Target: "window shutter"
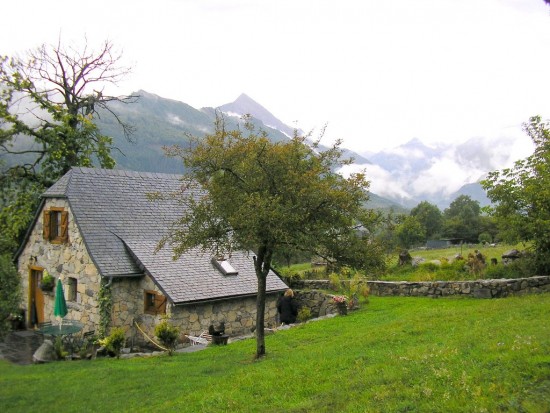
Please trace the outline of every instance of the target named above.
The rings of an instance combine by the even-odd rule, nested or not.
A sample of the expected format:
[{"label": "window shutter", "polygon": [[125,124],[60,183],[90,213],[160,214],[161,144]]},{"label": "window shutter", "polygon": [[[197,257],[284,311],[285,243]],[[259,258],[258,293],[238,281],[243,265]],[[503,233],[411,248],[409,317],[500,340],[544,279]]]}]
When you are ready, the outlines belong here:
[{"label": "window shutter", "polygon": [[61,230],[60,237],[62,242],[67,242],[68,240],[68,212],[64,210],[61,214],[61,219],[60,232]]},{"label": "window shutter", "polygon": [[155,306],[157,314],[165,314],[166,312],[166,305],[167,299],[164,295],[157,294],[155,297]]},{"label": "window shutter", "polygon": [[44,210],[43,213],[43,238],[49,240],[50,238],[50,211]]}]

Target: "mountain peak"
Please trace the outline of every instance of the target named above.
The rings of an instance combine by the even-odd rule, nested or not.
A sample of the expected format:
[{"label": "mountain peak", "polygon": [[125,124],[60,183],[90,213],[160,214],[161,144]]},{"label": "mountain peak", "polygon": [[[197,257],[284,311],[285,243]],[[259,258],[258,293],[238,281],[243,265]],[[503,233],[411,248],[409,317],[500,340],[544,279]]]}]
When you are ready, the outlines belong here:
[{"label": "mountain peak", "polygon": [[236,114],[242,116],[246,114],[250,114],[253,117],[262,121],[267,126],[280,131],[289,137],[293,136],[293,129],[287,126],[264,107],[244,93],[242,93],[234,102],[222,105],[218,109],[225,113],[232,114]]},{"label": "mountain peak", "polygon": [[241,93],[237,99],[232,103],[234,103],[243,102],[241,103],[247,102],[257,104],[259,104],[255,101],[245,93]]},{"label": "mountain peak", "polygon": [[275,118],[268,110],[246,94],[242,93],[234,102],[223,105],[219,107],[222,111],[227,112],[232,112],[242,116],[242,115],[249,114],[259,119],[268,118]]}]

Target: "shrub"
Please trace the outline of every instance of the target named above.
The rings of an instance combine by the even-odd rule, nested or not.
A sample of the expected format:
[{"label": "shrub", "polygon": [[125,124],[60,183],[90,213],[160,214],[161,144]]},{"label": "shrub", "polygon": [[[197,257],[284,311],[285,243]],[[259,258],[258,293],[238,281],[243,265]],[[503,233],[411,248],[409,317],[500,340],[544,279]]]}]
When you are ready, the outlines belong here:
[{"label": "shrub", "polygon": [[41,288],[46,291],[52,291],[55,285],[55,278],[46,270],[43,271],[43,276],[41,282]]},{"label": "shrub", "polygon": [[311,310],[307,307],[301,307],[298,312],[297,316],[297,320],[300,322],[304,322],[311,318]]},{"label": "shrub", "polygon": [[329,274],[329,283],[330,287],[332,290],[337,291],[341,288],[341,280],[340,276],[336,273],[332,272],[334,273]]},{"label": "shrub", "polygon": [[18,274],[9,254],[0,255],[0,339],[11,327],[9,320],[11,314],[19,314],[18,306],[20,301],[20,287]]},{"label": "shrub", "polygon": [[433,262],[424,262],[426,263],[422,263],[417,267],[421,270],[427,272],[433,272],[431,273],[437,272],[440,268],[441,266]]},{"label": "shrub", "polygon": [[68,352],[64,350],[64,348],[61,336],[57,336],[54,342],[54,350],[57,357],[57,358],[63,360],[64,358],[70,354]]},{"label": "shrub", "polygon": [[529,277],[536,274],[535,268],[536,268],[534,261],[532,257],[524,257],[507,264],[500,263],[496,265],[491,265],[486,268],[484,278],[489,279],[493,279],[504,278],[508,279]]},{"label": "shrub", "polygon": [[155,335],[159,340],[168,350],[169,355],[172,355],[174,349],[176,345],[179,334],[179,328],[175,326],[169,324],[165,317],[160,323],[156,325],[155,330]]},{"label": "shrub", "polygon": [[100,345],[104,346],[107,350],[115,354],[115,356],[119,359],[121,350],[125,342],[125,334],[123,329],[119,327],[112,329],[110,335],[103,339],[99,340]]},{"label": "shrub", "polygon": [[295,280],[299,280],[303,278],[303,276],[300,272],[296,271],[291,268],[287,267],[282,267],[284,268],[277,268],[277,271],[284,280],[288,285],[292,285],[292,284]]}]

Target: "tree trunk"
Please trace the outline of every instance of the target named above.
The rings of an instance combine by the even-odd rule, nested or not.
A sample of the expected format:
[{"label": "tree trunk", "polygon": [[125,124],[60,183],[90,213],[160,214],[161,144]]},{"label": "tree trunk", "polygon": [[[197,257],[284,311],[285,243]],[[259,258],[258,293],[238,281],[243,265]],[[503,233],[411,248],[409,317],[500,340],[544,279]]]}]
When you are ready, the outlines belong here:
[{"label": "tree trunk", "polygon": [[264,356],[266,352],[265,349],[265,313],[266,291],[266,276],[257,273],[258,284],[258,288],[256,304],[256,341],[257,343],[256,358],[260,358]]},{"label": "tree trunk", "polygon": [[265,314],[266,292],[266,279],[270,269],[272,251],[267,244],[263,244],[258,250],[257,256],[254,259],[254,263],[258,284],[256,306],[256,339],[257,343],[256,358],[261,358],[266,354],[265,345]]}]

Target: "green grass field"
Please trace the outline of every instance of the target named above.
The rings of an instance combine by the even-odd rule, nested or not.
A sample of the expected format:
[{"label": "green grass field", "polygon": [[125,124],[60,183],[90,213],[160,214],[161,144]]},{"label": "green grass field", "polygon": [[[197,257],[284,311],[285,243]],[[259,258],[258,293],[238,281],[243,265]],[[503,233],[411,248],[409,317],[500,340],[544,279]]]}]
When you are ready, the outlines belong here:
[{"label": "green grass field", "polygon": [[[512,249],[525,250],[525,245],[498,245],[494,247],[477,245],[470,246],[464,245],[459,245],[448,248],[425,250],[411,250],[410,253],[413,258],[423,258],[427,263],[414,267],[410,265],[404,266],[399,266],[397,252],[388,258],[387,268],[384,273],[370,273],[365,275],[369,278],[387,281],[409,281],[413,282],[428,281],[473,280],[479,279],[502,278],[515,278],[536,275],[531,273],[527,264],[518,262],[511,266],[503,266],[502,261],[502,254]],[[304,279],[328,279],[325,267],[313,267],[310,262],[279,268],[282,275],[297,274]],[[486,259],[486,267],[479,272],[469,272],[464,266],[465,261],[455,262],[455,256],[460,255],[467,260],[469,254],[474,254],[478,249]],[[433,260],[439,260],[443,265],[435,266],[428,263]],[[489,264],[493,258],[499,263],[496,267]]]},{"label": "green grass field", "polygon": [[349,315],[305,324],[266,337],[267,357],[254,361],[255,341],[246,340],[219,347],[212,347],[200,352],[129,360],[101,359],[90,361],[64,361],[45,365],[17,366],[0,360],[0,401],[2,412],[175,412],[502,412],[549,412],[550,407],[550,294],[490,300],[371,297],[370,303]]}]

